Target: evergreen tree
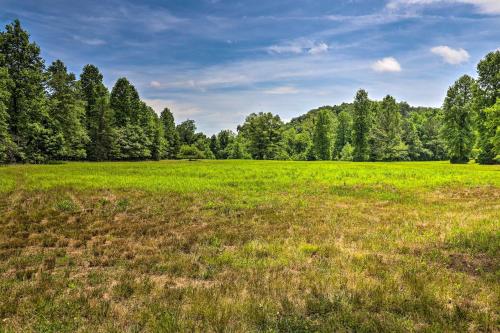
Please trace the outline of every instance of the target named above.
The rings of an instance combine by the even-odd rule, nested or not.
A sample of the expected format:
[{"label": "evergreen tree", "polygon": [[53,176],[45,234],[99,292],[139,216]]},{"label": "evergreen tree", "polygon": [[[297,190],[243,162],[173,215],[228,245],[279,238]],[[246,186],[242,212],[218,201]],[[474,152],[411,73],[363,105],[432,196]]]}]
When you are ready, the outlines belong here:
[{"label": "evergreen tree", "polygon": [[341,152],[346,144],[350,143],[352,138],[352,118],[350,114],[346,111],[341,111],[338,116],[338,124],[336,132],[336,136],[335,141],[333,155],[334,158],[340,158]]},{"label": "evergreen tree", "polygon": [[398,106],[395,100],[392,96],[387,95],[378,106],[376,110],[372,132],[373,142],[372,154],[376,160],[388,161],[397,160],[401,160],[405,158],[407,153],[407,148],[402,141],[402,121]]},{"label": "evergreen tree", "polygon": [[495,150],[491,140],[496,134],[491,128],[487,126],[488,119],[485,110],[495,104],[500,95],[500,50],[492,52],[488,53],[485,58],[480,61],[477,67],[478,77],[478,88],[475,92],[475,106],[477,114],[477,129],[479,133],[479,143],[480,152],[478,158],[479,163],[490,164],[495,163]]},{"label": "evergreen tree", "polygon": [[109,159],[113,155],[117,155],[111,150],[115,150],[114,141],[116,134],[113,130],[113,115],[109,103],[108,91],[103,82],[103,77],[96,66],[92,65],[85,65],[80,78],[82,97],[85,103],[85,115],[87,132],[90,140],[87,146],[87,159],[96,161]]},{"label": "evergreen tree", "polygon": [[0,60],[0,67],[6,68],[12,81],[8,88],[8,94],[10,98],[7,109],[8,114],[9,128],[13,140],[17,147],[18,154],[17,158],[22,161],[37,163],[43,162],[60,156],[63,140],[62,136],[53,125],[48,110],[44,84],[45,84],[44,63],[40,55],[40,49],[36,44],[30,42],[28,33],[23,30],[19,21],[15,20],[12,24],[6,25],[6,31],[0,33],[0,52],[3,56]]},{"label": "evergreen tree", "polygon": [[179,135],[176,129],[173,115],[171,111],[166,107],[161,113],[160,118],[161,123],[163,127],[164,136],[166,141],[166,146],[165,153],[163,157],[169,159],[174,159],[178,152],[180,146],[180,142]]},{"label": "evergreen tree", "polygon": [[471,154],[474,142],[474,134],[472,129],[473,97],[473,87],[475,83],[474,79],[467,75],[464,75],[455,82],[448,90],[443,106],[444,118],[442,134],[446,143],[451,163],[468,163]]},{"label": "evergreen tree", "polygon": [[331,160],[333,131],[332,126],[332,118],[330,112],[326,110],[323,110],[319,112],[314,131],[313,138],[313,142],[317,160]]},{"label": "evergreen tree", "polygon": [[80,94],[74,73],[68,73],[64,63],[57,59],[48,69],[48,79],[47,84],[49,91],[49,111],[52,119],[59,132],[63,134],[64,142],[62,152],[60,157],[64,159],[84,159],[86,156],[86,146],[89,142],[89,138],[84,123],[85,111],[83,101],[78,98]]},{"label": "evergreen tree", "polygon": [[356,95],[354,102],[353,125],[353,130],[352,128],[353,136],[352,143],[354,148],[353,155],[353,161],[366,161],[369,157],[369,140],[371,123],[370,110],[370,101],[367,92],[364,90],[359,90]]}]

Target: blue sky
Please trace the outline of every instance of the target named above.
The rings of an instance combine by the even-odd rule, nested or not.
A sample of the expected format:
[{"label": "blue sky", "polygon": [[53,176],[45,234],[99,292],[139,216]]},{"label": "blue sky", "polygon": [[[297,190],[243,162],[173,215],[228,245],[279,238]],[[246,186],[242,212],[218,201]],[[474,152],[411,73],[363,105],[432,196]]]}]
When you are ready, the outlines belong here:
[{"label": "blue sky", "polygon": [[301,1],[267,0],[240,1],[216,0],[129,1],[125,0],[76,1],[56,0],[0,0],[0,22],[3,26],[18,17],[42,49],[42,54],[48,64],[55,59],[62,59],[71,71],[79,74],[84,64],[91,63],[97,65],[105,76],[105,83],[111,88],[118,77],[126,76],[136,86],[144,100],[158,111],[168,105],[179,122],[188,118],[196,120],[199,129],[210,134],[224,128],[234,129],[250,112],[271,111],[288,120],[318,106],[351,101],[357,89],[366,88],[371,98],[379,99],[388,93],[413,105],[440,106],[448,86],[462,74],[474,75],[477,62],[488,52],[500,48],[500,0],[386,0],[382,1],[340,0],[305,0]]}]

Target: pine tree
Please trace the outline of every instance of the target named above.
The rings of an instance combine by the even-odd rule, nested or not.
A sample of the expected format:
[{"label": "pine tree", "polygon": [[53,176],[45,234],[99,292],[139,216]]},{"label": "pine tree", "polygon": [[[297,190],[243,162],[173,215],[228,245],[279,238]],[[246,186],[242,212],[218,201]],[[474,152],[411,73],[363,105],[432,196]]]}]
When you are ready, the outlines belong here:
[{"label": "pine tree", "polygon": [[369,140],[371,123],[370,112],[370,101],[367,92],[364,90],[359,90],[356,95],[354,102],[353,125],[353,136],[352,143],[354,148],[353,155],[353,161],[366,161],[369,157]]},{"label": "pine tree", "polygon": [[96,66],[92,65],[85,65],[80,78],[80,84],[82,93],[82,97],[85,103],[85,115],[87,132],[90,140],[87,146],[87,159],[95,161],[106,160],[116,153],[112,153],[115,149],[114,143],[115,135],[113,129],[113,117],[111,108],[109,106],[108,90],[103,83],[103,77]]},{"label": "pine tree", "polygon": [[337,126],[335,142],[334,146],[333,157],[339,159],[341,152],[346,144],[350,143],[352,139],[352,118],[350,114],[346,111],[340,111],[338,118],[338,126]]},{"label": "pine tree", "polygon": [[173,115],[171,111],[166,107],[161,113],[160,117],[160,121],[162,125],[163,129],[164,135],[166,142],[165,154],[164,154],[163,158],[172,159],[176,158],[178,152],[180,147],[180,142],[179,135],[176,129]]},{"label": "pine tree", "polygon": [[374,122],[372,132],[373,143],[372,144],[372,154],[375,160],[389,161],[406,159],[407,153],[407,148],[402,141],[402,121],[398,106],[395,100],[392,96],[387,95],[378,106],[374,115]]},{"label": "pine tree", "polygon": [[468,163],[471,154],[474,142],[474,134],[472,128],[473,100],[473,87],[475,83],[474,79],[467,75],[464,75],[455,82],[448,90],[443,106],[444,118],[442,134],[446,143],[451,163]]},{"label": "pine tree", "polygon": [[68,159],[82,159],[86,158],[86,146],[89,141],[86,129],[84,125],[85,110],[83,102],[79,97],[80,93],[74,73],[68,73],[64,63],[57,59],[48,69],[48,80],[47,85],[49,89],[49,113],[58,131],[62,133],[64,141],[61,158]]},{"label": "pine tree", "polygon": [[15,20],[12,24],[6,26],[6,31],[0,33],[0,52],[3,56],[0,63],[0,67],[6,67],[13,84],[9,86],[10,99],[8,103],[9,129],[16,147],[18,160],[36,163],[45,162],[60,156],[63,142],[63,138],[52,123],[48,110],[44,84],[45,84],[44,63],[40,55],[40,49],[36,44],[30,42],[28,33],[23,30],[19,21]]},{"label": "pine tree", "polygon": [[316,156],[317,160],[331,160],[333,130],[332,117],[329,111],[325,110],[321,110],[318,115],[314,131],[313,138],[313,143]]}]

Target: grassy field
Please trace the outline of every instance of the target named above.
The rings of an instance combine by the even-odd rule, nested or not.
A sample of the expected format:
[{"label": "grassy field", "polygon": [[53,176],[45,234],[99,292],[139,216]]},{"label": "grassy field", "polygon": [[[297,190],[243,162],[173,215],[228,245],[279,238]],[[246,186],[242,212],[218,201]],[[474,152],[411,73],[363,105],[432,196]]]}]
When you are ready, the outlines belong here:
[{"label": "grassy field", "polygon": [[454,165],[444,162],[371,163],[222,161],[165,161],[128,163],[71,163],[55,165],[24,165],[0,167],[0,331],[74,332],[79,331],[109,332],[172,331],[226,332],[375,332],[500,331],[500,166]]}]

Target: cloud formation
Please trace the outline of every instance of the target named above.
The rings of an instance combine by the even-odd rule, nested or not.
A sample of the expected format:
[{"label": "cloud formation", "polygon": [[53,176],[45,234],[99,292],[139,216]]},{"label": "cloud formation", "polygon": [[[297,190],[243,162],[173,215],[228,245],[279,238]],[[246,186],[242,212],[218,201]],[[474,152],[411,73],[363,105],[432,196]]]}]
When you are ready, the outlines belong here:
[{"label": "cloud formation", "polygon": [[377,72],[399,72],[401,71],[401,67],[398,61],[393,57],[387,57],[377,61],[372,65],[372,69]]},{"label": "cloud formation", "polygon": [[299,54],[306,53],[314,55],[320,54],[328,52],[329,47],[326,43],[322,42],[316,42],[312,40],[302,38],[295,40],[291,41],[281,44],[273,45],[267,48],[267,51],[270,53],[280,54],[285,53]]},{"label": "cloud formation", "polygon": [[494,15],[500,14],[500,0],[390,0],[386,7],[390,9],[398,9],[402,7],[415,6],[438,5],[466,4],[476,7],[477,11],[483,14]]},{"label": "cloud formation", "polygon": [[431,48],[431,52],[438,55],[442,57],[443,60],[447,63],[455,65],[465,62],[469,60],[470,56],[468,52],[462,48],[456,49],[451,48],[448,46],[442,45]]},{"label": "cloud formation", "polygon": [[299,90],[294,87],[290,86],[280,86],[282,87],[278,87],[270,89],[264,91],[264,93],[269,94],[275,95],[292,94],[296,94],[300,92]]}]

